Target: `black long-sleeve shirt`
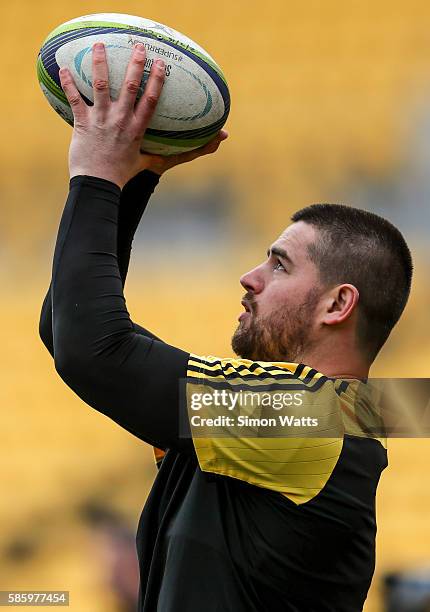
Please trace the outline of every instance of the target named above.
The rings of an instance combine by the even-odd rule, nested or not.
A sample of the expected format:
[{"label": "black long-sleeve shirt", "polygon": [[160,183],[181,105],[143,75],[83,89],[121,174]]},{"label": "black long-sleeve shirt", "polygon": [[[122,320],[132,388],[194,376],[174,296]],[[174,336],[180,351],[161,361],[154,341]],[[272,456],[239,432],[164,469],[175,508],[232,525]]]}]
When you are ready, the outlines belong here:
[{"label": "black long-sleeve shirt", "polygon": [[[52,283],[43,307],[40,328],[41,336],[51,353],[60,376],[83,400],[143,440],[167,451],[139,522],[137,542],[140,570],[139,610],[143,612],[257,612],[281,610],[293,612],[355,612],[361,610],[374,569],[375,493],[379,477],[387,462],[383,440],[366,435],[352,418],[359,402],[357,387],[331,380],[304,364],[251,362],[246,360],[196,356],[167,344],[131,321],[127,310],[123,290],[133,234],[157,178],[145,172],[122,190],[112,183],[92,177],[73,177],[59,230],[54,257]],[[315,430],[315,438],[251,438],[238,435],[236,430],[227,430],[225,437],[200,438],[188,421],[188,408],[181,382],[186,380],[192,390],[226,382],[234,389],[292,389],[305,392],[306,402],[300,409],[316,415],[322,423]],[[179,421],[187,424],[184,431],[179,431]]]},{"label": "black long-sleeve shirt", "polygon": [[[126,184],[121,192],[117,231],[117,257],[119,273],[124,288],[127,275],[134,235],[151,196],[159,181],[160,176],[150,171],[144,170],[138,174]],[[53,358],[54,352],[52,330],[52,306],[51,283],[42,305],[39,328],[39,333],[43,342]],[[158,339],[155,335],[136,324],[133,324],[137,333]]]},{"label": "black long-sleeve shirt", "polygon": [[[100,329],[103,325],[116,325],[122,318],[122,336],[115,328],[115,341],[108,339],[104,346],[87,345],[84,352],[73,362],[78,368],[77,376],[79,389],[75,389],[72,380],[70,385],[85,401],[117,422],[123,427],[138,437],[156,446],[157,442],[148,438],[148,427],[135,429],[133,416],[127,417],[125,409],[119,418],[115,408],[109,410],[112,389],[106,385],[103,393],[98,396],[94,405],[85,391],[93,385],[89,381],[83,386],[81,357],[85,354],[92,362],[94,371],[100,383],[109,380],[109,374],[102,368],[108,365],[102,358],[93,362],[102,351],[116,352],[116,361],[109,366],[116,370],[122,359],[135,352],[134,361],[151,350],[158,355],[154,362],[164,359],[162,341],[154,334],[130,320],[122,293],[127,274],[133,238],[151,195],[159,180],[158,175],[149,171],[143,171],[126,184],[122,192],[118,189],[109,192],[113,184],[104,180],[106,215],[102,215],[103,223],[96,226],[101,235],[109,225],[116,249],[111,253],[87,253],[94,257],[94,274],[87,279],[91,285],[93,279],[99,279],[102,286],[106,277],[111,276],[116,293],[108,296],[111,308],[105,314],[104,320],[97,321]],[[64,334],[64,322],[68,334],[68,321],[61,317],[62,309],[57,310],[59,316],[52,320],[53,287],[51,283],[43,303],[39,329],[43,341],[55,360],[56,368],[64,369],[64,360],[72,357],[66,347],[72,348],[73,342],[70,336],[64,342],[60,339],[60,348],[56,350],[53,331],[56,322],[60,329],[60,333]],[[54,260],[53,281],[55,277],[62,242],[68,230],[72,214],[73,200],[99,181],[90,177],[78,177],[72,179],[70,193],[60,228]],[[75,249],[86,246],[80,234],[75,237],[70,236],[71,255],[77,268],[63,263],[69,274],[61,273],[58,294],[66,298],[66,311],[69,294],[69,283],[75,273],[79,279],[86,273],[86,263],[79,268],[78,259],[75,260]],[[169,363],[181,379],[185,378],[188,354],[181,351],[169,350]],[[161,403],[156,415],[150,415],[151,422],[158,418],[158,427],[162,424],[167,428],[171,420],[165,418],[162,407],[178,403],[175,396],[169,395],[166,402]],[[153,381],[154,402],[162,398],[158,386],[163,379],[159,368],[154,368],[154,372],[148,373]],[[81,322],[80,332],[91,344],[84,313],[76,312]],[[177,432],[165,430],[166,438],[177,437]],[[74,374],[68,362],[66,377]],[[165,439],[158,441],[158,447],[166,448]],[[116,202],[116,209],[109,208],[109,202]],[[117,214],[115,219],[109,216],[113,209]],[[134,378],[129,389],[130,394],[134,388]],[[119,370],[112,379],[118,381]],[[123,389],[126,383],[121,377],[121,385]],[[129,410],[136,410],[128,402]],[[65,283],[66,291],[62,293],[62,287]],[[123,391],[116,389],[116,396]],[[191,445],[184,441],[182,446]],[[176,389],[170,388],[170,392],[174,393]],[[93,236],[87,236],[91,242]]]}]

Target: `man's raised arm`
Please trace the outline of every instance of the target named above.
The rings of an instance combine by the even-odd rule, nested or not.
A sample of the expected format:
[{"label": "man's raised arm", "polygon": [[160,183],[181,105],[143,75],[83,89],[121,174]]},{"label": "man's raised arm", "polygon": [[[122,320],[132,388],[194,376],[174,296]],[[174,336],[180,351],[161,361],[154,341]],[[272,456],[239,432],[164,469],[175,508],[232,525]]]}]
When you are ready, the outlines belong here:
[{"label": "man's raised arm", "polygon": [[[189,354],[145,335],[137,334],[126,308],[117,254],[118,221],[121,191],[131,178],[148,166],[147,156],[140,154],[140,142],[157,103],[164,79],[163,62],[154,64],[143,96],[135,107],[136,83],[140,83],[144,67],[144,49],[138,45],[134,49],[119,99],[115,103],[110,100],[106,59],[103,45],[95,45],[93,55],[94,107],[88,107],[82,99],[68,71],[63,69],[60,74],[62,85],[74,113],[74,131],[69,155],[70,177],[70,190],[61,221],[54,256],[52,284],[53,340],[56,369],[65,382],[85,401],[146,441],[161,448],[174,447],[191,451],[191,440],[179,439],[180,380],[185,378]],[[203,149],[167,160],[164,169],[216,150],[226,135],[222,133]]]},{"label": "man's raised arm", "polygon": [[[123,286],[124,287],[127,275],[133,239],[137,228],[151,196],[159,181],[160,175],[150,170],[143,170],[129,181],[121,192],[118,222],[117,246],[118,264]],[[42,305],[39,326],[39,334],[48,351],[54,357],[52,329],[52,310],[51,283]],[[134,323],[135,332],[158,339],[154,334]]]}]

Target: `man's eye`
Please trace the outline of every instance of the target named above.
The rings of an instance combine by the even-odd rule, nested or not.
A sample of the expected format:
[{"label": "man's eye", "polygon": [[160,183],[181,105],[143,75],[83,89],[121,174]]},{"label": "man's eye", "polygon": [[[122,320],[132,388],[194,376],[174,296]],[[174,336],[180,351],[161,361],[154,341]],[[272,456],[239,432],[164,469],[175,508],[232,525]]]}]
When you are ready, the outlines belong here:
[{"label": "man's eye", "polygon": [[274,268],[274,270],[278,270],[285,271],[285,269],[281,262],[278,260],[275,265]]}]

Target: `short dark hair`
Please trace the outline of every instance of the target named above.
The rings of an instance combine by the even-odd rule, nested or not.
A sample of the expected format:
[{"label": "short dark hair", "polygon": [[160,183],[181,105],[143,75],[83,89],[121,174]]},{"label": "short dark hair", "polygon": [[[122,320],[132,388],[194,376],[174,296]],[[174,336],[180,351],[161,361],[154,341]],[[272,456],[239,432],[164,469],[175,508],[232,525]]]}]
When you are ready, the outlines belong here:
[{"label": "short dark hair", "polygon": [[411,253],[401,232],[387,220],[373,213],[345,205],[324,203],[311,205],[296,212],[292,217],[293,222],[303,221],[315,227],[319,234],[318,239],[308,247],[309,256],[319,269],[321,282],[325,286],[349,283],[355,286],[359,292],[357,336],[361,347],[372,361],[385,342],[405,307],[410,291],[413,267]]}]

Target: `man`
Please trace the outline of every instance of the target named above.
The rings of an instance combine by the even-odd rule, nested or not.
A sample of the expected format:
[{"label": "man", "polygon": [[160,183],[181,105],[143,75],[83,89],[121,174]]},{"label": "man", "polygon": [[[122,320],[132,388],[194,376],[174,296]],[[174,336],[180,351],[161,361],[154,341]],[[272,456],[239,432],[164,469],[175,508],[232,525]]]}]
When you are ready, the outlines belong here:
[{"label": "man", "polygon": [[[104,45],[95,45],[93,52],[94,107],[86,107],[66,69],[61,71],[61,83],[74,113],[74,129],[69,158],[71,186],[59,231],[54,257],[52,283],[42,309],[40,332],[61,377],[83,400],[143,440],[166,452],[139,522],[137,544],[140,567],[139,610],[147,612],[209,612],[318,611],[355,612],[362,609],[374,570],[375,494],[380,474],[386,463],[386,452],[371,391],[365,383],[370,365],[401,314],[409,294],[412,270],[411,255],[399,231],[378,216],[344,206],[314,205],[296,213],[291,224],[270,248],[266,261],[240,279],[245,290],[244,309],[231,344],[240,359],[195,356],[167,344],[130,320],[123,293],[133,235],[157,179],[168,167],[216,150],[225,132],[203,150],[167,159],[141,154],[138,147],[157,102],[164,79],[163,64],[154,64],[144,94],[135,107],[136,92],[144,70],[144,48],[135,45],[119,100],[110,102]],[[286,419],[282,428],[273,416],[280,409]]]}]

